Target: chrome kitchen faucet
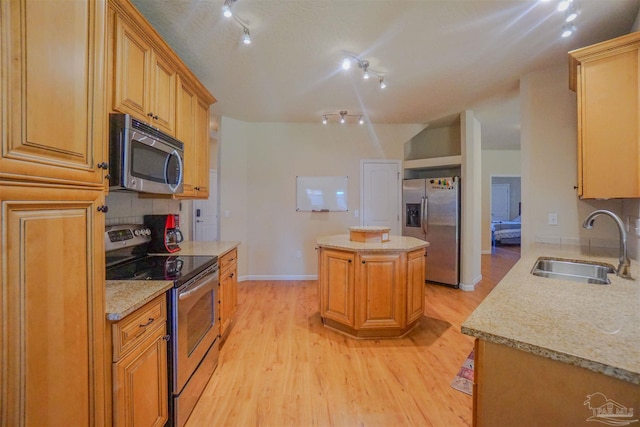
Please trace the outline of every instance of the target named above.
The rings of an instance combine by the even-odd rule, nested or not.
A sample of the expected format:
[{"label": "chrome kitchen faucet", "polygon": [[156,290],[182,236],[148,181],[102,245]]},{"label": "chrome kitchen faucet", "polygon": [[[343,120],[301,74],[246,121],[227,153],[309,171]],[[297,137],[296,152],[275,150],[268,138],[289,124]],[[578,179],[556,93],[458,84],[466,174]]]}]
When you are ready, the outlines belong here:
[{"label": "chrome kitchen faucet", "polygon": [[630,271],[630,261],[627,254],[627,236],[623,222],[616,214],[608,210],[601,209],[593,211],[584,221],[582,225],[585,229],[592,229],[596,217],[602,214],[610,216],[616,223],[619,229],[620,243],[619,264],[616,273],[617,276],[627,279],[632,279]]}]

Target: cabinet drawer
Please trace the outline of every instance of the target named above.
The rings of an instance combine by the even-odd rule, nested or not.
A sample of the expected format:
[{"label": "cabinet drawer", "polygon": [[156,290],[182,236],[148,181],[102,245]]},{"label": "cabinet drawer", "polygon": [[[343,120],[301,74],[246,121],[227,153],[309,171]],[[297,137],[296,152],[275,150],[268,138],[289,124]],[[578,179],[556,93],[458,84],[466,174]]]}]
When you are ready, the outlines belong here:
[{"label": "cabinet drawer", "polygon": [[166,320],[167,316],[166,297],[163,295],[147,304],[122,320],[113,325],[113,361],[116,362],[126,353],[135,347],[149,336],[159,327],[166,326]]},{"label": "cabinet drawer", "polygon": [[219,260],[219,267],[221,272],[227,269],[228,268],[232,268],[234,264],[237,264],[237,249],[234,249],[229,252],[221,257]]}]

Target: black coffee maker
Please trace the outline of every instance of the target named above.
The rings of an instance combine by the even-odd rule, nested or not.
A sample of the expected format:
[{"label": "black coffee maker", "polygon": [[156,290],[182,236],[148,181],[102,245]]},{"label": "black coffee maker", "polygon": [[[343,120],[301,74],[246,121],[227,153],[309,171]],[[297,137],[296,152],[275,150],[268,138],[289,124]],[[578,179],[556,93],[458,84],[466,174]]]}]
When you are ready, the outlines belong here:
[{"label": "black coffee maker", "polygon": [[151,231],[151,239],[147,251],[149,253],[173,253],[180,250],[179,243],[183,241],[183,236],[179,228],[179,214],[168,214],[164,215],[144,215],[144,223]]}]

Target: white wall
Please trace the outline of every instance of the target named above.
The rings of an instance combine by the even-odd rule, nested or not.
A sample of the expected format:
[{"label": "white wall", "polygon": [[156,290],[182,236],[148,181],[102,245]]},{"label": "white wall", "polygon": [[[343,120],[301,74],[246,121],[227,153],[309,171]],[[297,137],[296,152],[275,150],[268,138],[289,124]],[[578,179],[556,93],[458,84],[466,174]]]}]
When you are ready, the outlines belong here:
[{"label": "white wall", "polygon": [[481,207],[482,203],[481,172],[481,123],[476,119],[473,111],[467,110],[461,114],[461,148],[463,159],[461,178],[462,187],[461,198],[461,229],[460,248],[461,254],[460,289],[467,291],[473,291],[477,283],[482,279],[481,270]]},{"label": "white wall", "polygon": [[521,156],[519,150],[482,150],[482,219],[481,223],[482,231],[482,253],[491,253],[491,175],[518,176],[521,174]]},{"label": "white wall", "polygon": [[[618,248],[618,233],[614,223],[606,218],[600,219],[592,230],[586,230],[581,227],[582,221],[592,210],[604,208],[622,214],[623,200],[580,200],[574,187],[577,183],[577,125],[576,94],[568,90],[568,71],[566,64],[530,73],[523,77],[520,84],[521,112],[522,202],[523,210],[522,249],[524,253],[531,242],[541,242],[612,247]],[[548,225],[548,213],[558,213],[558,226]]]},{"label": "white wall", "polygon": [[[251,123],[223,117],[219,131],[219,164],[221,239],[240,241],[239,254],[239,277],[253,279],[287,279],[314,278],[317,272],[316,238],[321,235],[346,234],[349,226],[359,225],[361,219],[353,214],[360,206],[360,159],[402,159],[404,143],[422,129],[425,125],[367,125],[339,124]],[[349,211],[321,213],[295,211],[296,175],[347,175],[349,179],[348,199]],[[301,257],[297,259],[296,252],[301,251]],[[229,217],[225,217],[224,212],[229,210]]]}]

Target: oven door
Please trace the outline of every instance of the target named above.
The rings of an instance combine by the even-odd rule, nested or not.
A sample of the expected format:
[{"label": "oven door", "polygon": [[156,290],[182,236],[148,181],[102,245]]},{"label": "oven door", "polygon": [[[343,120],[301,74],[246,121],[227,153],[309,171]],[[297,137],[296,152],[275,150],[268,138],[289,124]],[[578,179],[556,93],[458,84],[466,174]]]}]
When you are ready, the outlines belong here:
[{"label": "oven door", "polygon": [[219,335],[219,327],[217,309],[217,296],[219,276],[218,266],[216,265],[189,282],[174,290],[173,307],[173,352],[174,356],[173,377],[173,394],[179,394],[210,348]]}]

